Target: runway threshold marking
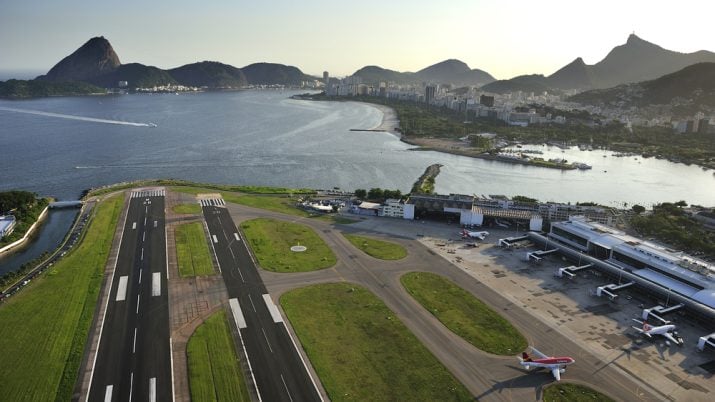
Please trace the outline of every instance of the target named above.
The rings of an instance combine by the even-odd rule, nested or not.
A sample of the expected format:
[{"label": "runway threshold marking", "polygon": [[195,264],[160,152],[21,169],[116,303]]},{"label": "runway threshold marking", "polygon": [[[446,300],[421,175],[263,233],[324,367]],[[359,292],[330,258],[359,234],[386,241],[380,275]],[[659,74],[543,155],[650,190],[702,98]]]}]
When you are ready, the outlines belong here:
[{"label": "runway threshold marking", "polygon": [[283,322],[283,319],[277,307],[273,302],[269,294],[263,294],[263,298],[266,305],[271,315],[273,320],[275,323],[279,323]]},{"label": "runway threshold marking", "polygon": [[128,276],[121,276],[119,281],[117,293],[116,297],[116,301],[123,301],[126,299],[127,287]]},{"label": "runway threshold marking", "polygon": [[231,298],[229,302],[232,312],[234,320],[238,328],[241,329],[247,328],[246,321],[239,304],[237,298]]},{"label": "runway threshold marking", "polygon": [[107,402],[111,402],[112,399],[113,385],[109,385],[106,387],[104,401]]},{"label": "runway threshold marking", "polygon": [[288,387],[282,374],[280,376],[282,380],[283,384],[287,394],[288,395],[291,402],[293,401],[293,399],[288,388]]},{"label": "runway threshold marking", "polygon": [[154,377],[150,379],[149,386],[149,401],[152,402],[156,402],[156,378]]},{"label": "runway threshold marking", "polygon": [[159,272],[155,272],[153,273],[152,274],[152,296],[160,296],[161,294],[161,273]]}]

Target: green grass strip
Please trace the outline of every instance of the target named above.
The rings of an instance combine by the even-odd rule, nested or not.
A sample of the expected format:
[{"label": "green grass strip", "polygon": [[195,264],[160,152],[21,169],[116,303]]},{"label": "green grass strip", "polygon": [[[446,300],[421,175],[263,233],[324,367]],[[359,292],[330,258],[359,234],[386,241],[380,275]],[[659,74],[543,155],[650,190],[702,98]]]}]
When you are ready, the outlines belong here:
[{"label": "green grass strip", "polygon": [[512,355],[520,352],[526,348],[527,342],[523,335],[504,318],[495,311],[466,291],[443,277],[432,273],[414,272],[403,275],[400,280],[404,287],[421,305],[431,313],[450,330],[476,347],[486,352],[501,355]]},{"label": "green grass strip", "polygon": [[201,214],[202,212],[201,205],[197,203],[189,203],[185,204],[181,204],[175,205],[172,209],[174,213],[181,214]]},{"label": "green grass strip", "polygon": [[472,396],[386,306],[374,294],[360,286],[346,283],[311,286],[291,291],[281,297],[280,302],[309,357],[329,396],[332,401],[463,401],[472,400]]},{"label": "green grass strip", "polygon": [[[336,264],[337,260],[333,252],[317,234],[309,227],[294,223],[263,218],[243,222],[241,226],[262,268],[277,272],[304,272],[327,268]],[[296,245],[306,246],[307,250],[303,252],[291,252],[290,247]]]},{"label": "green grass strip", "polygon": [[100,203],[82,240],[73,251],[61,259],[47,272],[0,306],[0,399],[10,401],[67,401],[71,399],[97,301],[105,266],[124,199],[120,195]]},{"label": "green grass strip", "polygon": [[213,264],[202,223],[196,222],[177,226],[175,230],[175,240],[177,255],[177,260],[179,268],[179,272],[182,277],[190,277],[195,276],[210,275],[214,273]]},{"label": "green grass strip", "polygon": [[407,253],[406,249],[400,245],[395,243],[380,240],[369,237],[347,234],[343,233],[344,236],[356,247],[372,257],[384,260],[397,260],[406,257]]},{"label": "green grass strip", "polygon": [[543,402],[614,402],[614,400],[607,396],[584,385],[563,382],[561,383],[556,383],[545,387],[543,397]]},{"label": "green grass strip", "polygon": [[250,401],[248,390],[239,362],[227,319],[226,311],[222,310],[210,316],[204,323],[199,326],[189,340],[187,347],[189,378],[191,397],[192,401],[229,401],[234,402]]}]

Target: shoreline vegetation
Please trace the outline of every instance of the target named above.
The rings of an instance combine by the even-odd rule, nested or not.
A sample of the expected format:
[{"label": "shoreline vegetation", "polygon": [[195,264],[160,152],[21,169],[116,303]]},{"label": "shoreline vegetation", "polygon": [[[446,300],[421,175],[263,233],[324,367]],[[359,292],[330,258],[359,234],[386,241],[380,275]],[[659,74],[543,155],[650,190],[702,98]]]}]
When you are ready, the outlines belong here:
[{"label": "shoreline vegetation", "polygon": [[370,96],[355,96],[349,97],[327,96],[322,93],[294,95],[294,99],[321,101],[354,102],[370,104],[383,112],[383,123],[372,129],[359,131],[386,131],[396,135],[403,142],[416,146],[415,151],[430,150],[481,159],[565,170],[573,170],[579,168],[571,163],[550,161],[537,158],[526,160],[499,155],[491,141],[473,133],[494,133],[498,137],[510,142],[535,145],[553,142],[568,145],[592,146],[618,152],[638,154],[645,158],[653,157],[687,165],[694,164],[705,169],[715,169],[715,146],[709,134],[674,135],[671,130],[661,127],[633,127],[630,132],[623,124],[617,123],[591,127],[584,124],[568,125],[536,125],[525,127],[510,126],[498,120],[480,118],[473,121],[464,121],[464,115],[451,110],[410,101],[391,100]]}]

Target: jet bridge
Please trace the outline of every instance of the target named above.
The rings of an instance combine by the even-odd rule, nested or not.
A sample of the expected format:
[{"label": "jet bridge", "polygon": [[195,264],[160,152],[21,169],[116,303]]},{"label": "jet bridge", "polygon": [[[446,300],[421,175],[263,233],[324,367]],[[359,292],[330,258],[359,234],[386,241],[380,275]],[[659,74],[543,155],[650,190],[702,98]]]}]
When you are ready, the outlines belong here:
[{"label": "jet bridge", "polygon": [[642,319],[645,321],[652,317],[661,322],[666,324],[670,322],[662,317],[667,314],[678,310],[686,306],[682,304],[677,304],[670,307],[664,307],[659,305],[651,308],[647,308],[643,310],[642,315]]},{"label": "jet bridge", "polygon": [[526,257],[527,257],[527,261],[539,262],[546,256],[550,254],[556,253],[559,249],[553,249],[549,250],[540,250],[529,252],[527,252]]},{"label": "jet bridge", "polygon": [[614,284],[603,285],[598,287],[596,291],[596,295],[600,297],[605,294],[612,300],[618,297],[617,291],[631,286],[635,284],[633,281],[622,284],[618,285]]},{"label": "jet bridge", "polygon": [[585,265],[579,266],[572,266],[560,268],[555,272],[554,276],[561,278],[565,276],[572,280],[575,277],[577,272],[583,270],[590,268],[595,265],[590,263]]},{"label": "jet bridge", "polygon": [[714,348],[715,348],[715,333],[713,333],[699,338],[699,340],[697,346],[698,350],[702,352],[703,351],[705,350],[706,345],[708,345]]}]

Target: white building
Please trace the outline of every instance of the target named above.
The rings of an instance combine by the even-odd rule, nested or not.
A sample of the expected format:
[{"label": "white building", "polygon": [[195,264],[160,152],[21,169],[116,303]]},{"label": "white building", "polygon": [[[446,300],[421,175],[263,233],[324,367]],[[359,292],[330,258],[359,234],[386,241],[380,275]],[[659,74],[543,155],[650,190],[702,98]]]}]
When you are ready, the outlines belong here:
[{"label": "white building", "polygon": [[379,216],[399,218],[405,218],[405,204],[401,202],[397,199],[388,199],[382,206],[379,212]]},{"label": "white building", "polygon": [[11,234],[16,224],[16,220],[14,216],[10,215],[0,216],[0,238],[5,236]]}]

